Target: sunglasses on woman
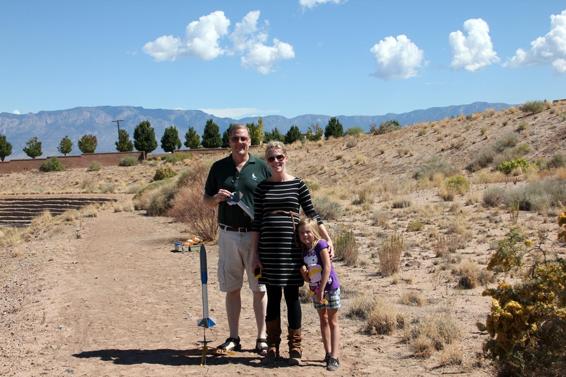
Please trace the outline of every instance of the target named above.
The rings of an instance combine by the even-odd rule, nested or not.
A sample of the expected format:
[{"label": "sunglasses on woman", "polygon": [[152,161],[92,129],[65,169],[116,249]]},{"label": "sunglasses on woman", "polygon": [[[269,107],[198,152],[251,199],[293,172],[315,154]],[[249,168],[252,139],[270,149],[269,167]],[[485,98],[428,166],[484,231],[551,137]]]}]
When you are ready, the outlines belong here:
[{"label": "sunglasses on woman", "polygon": [[270,163],[275,161],[276,160],[280,162],[285,158],[285,155],[281,154],[279,155],[271,156],[267,158],[267,161],[270,162]]}]

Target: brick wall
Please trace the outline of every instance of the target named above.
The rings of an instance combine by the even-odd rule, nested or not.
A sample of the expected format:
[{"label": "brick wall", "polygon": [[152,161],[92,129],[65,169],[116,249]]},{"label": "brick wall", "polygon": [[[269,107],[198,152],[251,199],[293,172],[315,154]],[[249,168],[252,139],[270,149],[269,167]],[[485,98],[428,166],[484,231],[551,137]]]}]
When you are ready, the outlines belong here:
[{"label": "brick wall", "polygon": [[[131,157],[142,160],[142,152],[111,152],[109,153],[102,153],[84,154],[76,156],[49,156],[45,158],[27,159],[19,159],[0,162],[0,174],[6,174],[14,172],[18,172],[34,170],[38,170],[42,163],[52,157],[56,157],[63,165],[66,169],[79,168],[88,168],[93,162],[97,162],[102,166],[117,166],[120,160],[127,157]],[[214,149],[206,149],[202,148],[193,150],[179,150],[174,153],[182,153],[207,154],[218,155],[219,158],[228,154],[229,150],[220,148]],[[168,155],[166,153],[160,154],[150,154],[148,158],[157,158]]]}]

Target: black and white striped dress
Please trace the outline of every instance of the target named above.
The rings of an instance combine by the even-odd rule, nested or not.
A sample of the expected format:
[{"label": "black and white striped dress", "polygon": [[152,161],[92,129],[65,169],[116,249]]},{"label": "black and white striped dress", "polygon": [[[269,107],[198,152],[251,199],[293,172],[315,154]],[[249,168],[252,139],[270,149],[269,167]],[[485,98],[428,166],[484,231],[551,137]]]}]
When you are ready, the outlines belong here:
[{"label": "black and white striped dress", "polygon": [[299,219],[293,215],[280,213],[280,211],[298,213],[301,207],[306,216],[313,218],[322,223],[321,219],[314,209],[309,191],[304,182],[297,177],[291,180],[282,182],[273,182],[266,180],[260,183],[255,190],[254,197],[255,212],[252,230],[259,232],[259,242],[258,249],[259,257],[263,267],[260,282],[265,284],[284,287],[289,286],[303,286],[303,279],[299,271],[303,263],[302,253],[295,241],[294,234],[294,228]]}]

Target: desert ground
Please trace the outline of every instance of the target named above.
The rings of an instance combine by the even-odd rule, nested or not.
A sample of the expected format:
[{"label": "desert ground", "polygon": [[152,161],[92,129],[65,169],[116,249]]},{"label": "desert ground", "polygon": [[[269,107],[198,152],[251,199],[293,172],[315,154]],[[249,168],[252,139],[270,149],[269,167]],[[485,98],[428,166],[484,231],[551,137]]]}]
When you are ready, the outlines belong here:
[{"label": "desert ground", "polygon": [[[566,153],[566,102],[558,101],[537,114],[527,114],[515,108],[499,112],[491,111],[413,126],[382,135],[355,135],[325,141],[297,143],[289,147],[290,172],[306,180],[317,205],[324,209],[333,238],[352,231],[356,252],[334,261],[343,286],[341,368],[336,372],[326,372],[323,366],[324,351],[320,339],[317,314],[309,302],[303,304],[304,364],[291,370],[283,361],[274,369],[263,368],[253,350],[255,334],[250,292],[244,287],[242,297],[241,335],[244,351],[223,356],[208,354],[205,365],[201,365],[203,330],[195,324],[202,315],[198,252],[172,252],[174,241],[191,238],[195,231],[190,222],[180,222],[169,216],[148,216],[145,208],[175,177],[158,187],[151,182],[156,169],[166,164],[179,173],[198,164],[207,164],[223,155],[189,158],[175,163],[155,159],[133,167],[102,167],[98,172],[81,169],[50,173],[28,172],[0,176],[0,197],[11,197],[97,193],[116,198],[117,202],[57,216],[42,215],[27,229],[0,228],[0,376],[150,376],[231,375],[276,376],[297,372],[304,376],[333,375],[356,376],[434,376],[438,375],[493,376],[496,368],[482,356],[482,346],[489,336],[476,325],[485,322],[491,299],[481,295],[486,287],[494,287],[499,279],[517,279],[485,270],[495,246],[512,227],[519,227],[551,256],[566,255],[566,247],[556,241],[557,217],[563,206],[539,200],[536,209],[524,210],[486,203],[486,193],[491,189],[512,190],[549,179],[564,192],[566,173],[564,166],[534,168],[536,161],[548,161]],[[228,337],[223,295],[219,292],[216,277],[217,248],[214,239],[207,242],[209,277],[209,306],[218,326],[205,332],[213,347]],[[464,168],[492,146],[496,158],[517,148],[534,167],[507,174],[494,170],[494,164],[468,170]],[[404,241],[397,272],[384,274],[380,252],[393,234]],[[410,336],[412,329],[424,324],[440,324],[447,333],[437,347],[419,344]],[[448,173],[432,162],[433,158],[446,164],[469,182],[469,189],[449,196],[443,183]],[[394,318],[394,325],[386,331],[370,326],[369,303],[378,318]],[[500,150],[495,147],[512,135],[514,140]]]}]

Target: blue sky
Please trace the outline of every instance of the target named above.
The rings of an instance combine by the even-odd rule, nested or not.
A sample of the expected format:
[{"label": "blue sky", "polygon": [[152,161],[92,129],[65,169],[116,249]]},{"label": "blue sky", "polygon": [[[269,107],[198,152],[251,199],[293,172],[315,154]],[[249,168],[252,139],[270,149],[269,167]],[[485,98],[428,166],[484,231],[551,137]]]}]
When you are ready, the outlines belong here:
[{"label": "blue sky", "polygon": [[236,117],[272,114],[291,116],[310,113],[332,115],[376,115],[481,101],[517,103],[538,99],[566,98],[566,1],[547,0],[405,1],[351,0],[199,1],[99,0],[95,1],[57,0],[48,1],[8,0],[0,2],[0,112],[24,113],[84,106],[125,105],[173,109],[203,109],[216,115]]}]

